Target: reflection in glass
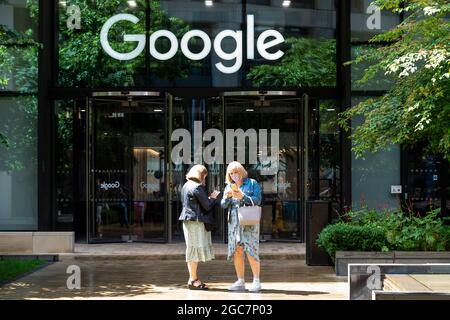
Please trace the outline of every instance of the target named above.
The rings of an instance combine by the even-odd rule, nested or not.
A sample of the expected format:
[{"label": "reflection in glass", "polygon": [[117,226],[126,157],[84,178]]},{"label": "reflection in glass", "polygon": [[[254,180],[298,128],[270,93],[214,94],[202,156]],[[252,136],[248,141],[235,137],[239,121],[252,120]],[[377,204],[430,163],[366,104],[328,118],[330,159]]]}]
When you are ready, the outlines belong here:
[{"label": "reflection in glass", "polygon": [[379,17],[375,8],[371,5],[373,1],[371,0],[351,0],[351,37],[352,41],[367,41],[376,35],[391,29],[400,23],[400,16],[390,11],[381,11]]},{"label": "reflection in glass", "polygon": [[27,1],[25,0],[7,1],[0,1],[0,91],[37,92],[37,86],[38,46],[37,38],[38,0]]},{"label": "reflection in glass", "polygon": [[[150,1],[138,0],[132,6],[124,1],[108,1],[100,4],[91,0],[82,0],[73,3],[79,6],[82,17],[80,28],[69,24],[71,1],[59,2],[58,73],[59,86],[102,87],[135,87],[144,86],[167,87],[225,87],[258,86],[331,87],[336,86],[336,13],[334,0],[294,3],[288,7],[272,2],[249,2],[246,7],[246,15],[254,15],[254,39],[248,41],[246,31],[250,30],[251,25],[243,14],[244,7],[241,0],[217,1],[211,6],[207,6],[204,1],[154,0]],[[242,49],[238,51],[241,42],[229,36],[222,39],[220,46],[224,53],[220,55],[214,47],[204,56],[196,60],[187,58],[181,51],[181,40],[185,34],[192,30],[204,31],[212,44],[219,33],[225,30],[242,31]],[[122,53],[129,53],[138,47],[136,41],[124,41],[124,35],[145,35],[145,48],[135,59],[118,61],[106,54],[100,43],[100,31],[106,20],[118,14],[131,14],[139,20],[136,24],[125,21],[115,22],[108,35],[108,40],[113,50]],[[267,49],[267,53],[272,54],[280,49],[285,55],[273,61],[262,57],[257,45],[259,37],[267,30],[274,30],[281,33],[285,40],[282,44]],[[160,30],[167,30],[175,36],[177,49],[173,56],[166,60],[155,59],[155,51],[165,55],[173,45],[165,36],[158,38],[151,47],[148,38]],[[203,51],[206,42],[198,37],[192,37],[187,44],[188,51],[195,55]],[[235,72],[228,74],[218,69],[218,64],[226,68],[239,64],[242,59],[242,66]],[[270,36],[265,42],[273,40]],[[254,57],[250,52],[253,48]]]},{"label": "reflection in glass", "polygon": [[[387,150],[374,153],[367,153],[363,159],[354,157],[356,156],[352,151],[352,207],[356,209],[365,206],[379,210],[399,207],[399,195],[395,195],[391,194],[391,185],[400,185],[400,147],[396,145]],[[352,127],[356,128],[363,118],[355,118],[352,122]],[[360,102],[365,97],[357,98],[353,99],[352,104],[354,105]]]},{"label": "reflection in glass", "polygon": [[7,146],[0,142],[0,230],[37,230],[37,195],[37,97],[33,96],[25,96],[27,97],[7,98],[0,98],[0,132],[6,137]]},{"label": "reflection in glass", "polygon": [[286,54],[278,61],[266,61],[256,52],[255,60],[247,60],[247,85],[254,86],[318,87],[326,86],[331,87],[336,86],[336,42],[335,38],[336,24],[336,15],[334,1],[303,1],[299,2],[293,1],[289,7],[283,7],[280,2],[274,2],[264,3],[257,0],[247,5],[247,13],[255,15],[255,41],[264,30],[271,29],[279,31],[286,39],[285,43],[269,49],[271,53],[281,50]]}]

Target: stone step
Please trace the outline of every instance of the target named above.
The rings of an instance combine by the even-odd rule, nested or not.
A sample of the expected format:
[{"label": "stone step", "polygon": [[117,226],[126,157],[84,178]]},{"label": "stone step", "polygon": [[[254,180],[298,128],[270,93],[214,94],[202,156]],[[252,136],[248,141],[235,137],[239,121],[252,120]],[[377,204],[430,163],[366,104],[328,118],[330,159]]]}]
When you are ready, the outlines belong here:
[{"label": "stone step", "polygon": [[16,253],[18,254],[0,254],[0,260],[38,260],[55,261],[59,261],[59,257],[58,254],[22,254]]},{"label": "stone step", "polygon": [[[122,253],[114,254],[97,254],[76,253],[72,254],[59,254],[59,259],[62,260],[74,259],[79,260],[181,260],[185,261],[185,254],[178,254],[174,253],[168,254],[144,254],[140,253],[120,254]],[[305,260],[305,255],[300,253],[301,254],[289,254],[265,253],[260,255],[260,260]],[[215,260],[227,260],[227,255],[225,254],[215,254]]]}]

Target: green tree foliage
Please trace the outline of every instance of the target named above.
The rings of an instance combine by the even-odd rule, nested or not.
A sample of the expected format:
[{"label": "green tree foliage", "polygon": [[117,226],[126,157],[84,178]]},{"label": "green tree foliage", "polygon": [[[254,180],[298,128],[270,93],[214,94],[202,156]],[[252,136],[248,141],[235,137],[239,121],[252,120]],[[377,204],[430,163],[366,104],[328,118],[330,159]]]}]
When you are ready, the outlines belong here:
[{"label": "green tree foliage", "polygon": [[[0,22],[0,90],[13,90],[21,93],[32,94],[36,93],[37,89],[37,83],[38,63],[37,58],[40,45],[36,40],[37,36],[36,31],[30,28],[21,32],[7,27]],[[37,121],[37,102],[35,96],[31,95],[23,97],[13,98],[6,100],[14,106],[10,107],[4,106],[8,113],[8,122],[2,122],[0,129],[0,168],[8,170],[19,170],[25,166],[19,159],[23,159],[28,158],[31,163],[36,161],[36,152],[35,147],[37,142],[35,129]],[[27,0],[27,6],[30,11],[30,16],[36,27],[38,12],[38,0]],[[1,0],[0,4],[8,4],[8,0]],[[7,152],[4,151],[5,148],[10,150]]]},{"label": "green tree foliage", "polygon": [[[71,29],[66,26],[68,15],[64,9],[60,9],[59,30],[59,85],[70,87],[76,86],[87,87],[139,86],[145,84],[145,80],[139,77],[145,74],[146,64],[144,53],[129,61],[118,61],[108,56],[101,47],[99,34],[102,27],[107,20],[117,13],[125,13],[132,14],[139,18],[140,22],[134,25],[127,22],[119,22],[111,30],[109,34],[110,43],[113,49],[119,52],[128,52],[134,49],[136,45],[134,42],[126,42],[122,41],[125,30],[127,34],[146,34],[145,19],[147,0],[138,0],[136,9],[128,6],[127,2],[122,0],[82,0],[76,2],[81,12],[81,29]],[[191,67],[197,64],[183,57],[180,49],[176,56],[169,61],[160,61],[152,59],[149,66],[153,75],[161,79],[171,81],[187,77]],[[159,0],[151,0],[150,4],[151,10],[151,18],[150,33],[162,29],[171,30],[178,38],[191,29],[189,25],[180,19],[171,17],[161,9]],[[169,41],[157,41],[157,49],[161,52],[168,51]],[[67,0],[67,7],[72,3]]]},{"label": "green tree foliage", "polygon": [[390,89],[386,94],[380,97],[368,99],[349,109],[341,115],[340,124],[346,130],[350,130],[350,120],[355,117],[362,116],[364,121],[352,132],[353,149],[357,157],[362,157],[366,151],[374,152],[388,148],[393,144],[401,144],[407,147],[425,145],[425,152],[441,155],[448,159],[450,154],[450,26],[448,17],[450,6],[447,0],[412,0],[408,1],[390,0],[377,0],[373,2],[383,10],[391,10],[398,13],[405,12],[406,19],[395,28],[371,38],[370,43],[388,42],[388,45],[380,45],[374,50],[367,51],[365,55],[361,55],[352,62],[356,64],[371,62],[376,62],[366,69],[360,83],[365,83],[372,79],[380,72],[388,76],[393,76],[394,80]]},{"label": "green tree foliage", "polygon": [[253,86],[276,86],[307,87],[335,86],[336,82],[336,41],[333,39],[321,39],[299,38],[292,37],[285,40],[288,47],[281,61],[274,64],[265,64],[252,67],[246,77],[253,82]]}]

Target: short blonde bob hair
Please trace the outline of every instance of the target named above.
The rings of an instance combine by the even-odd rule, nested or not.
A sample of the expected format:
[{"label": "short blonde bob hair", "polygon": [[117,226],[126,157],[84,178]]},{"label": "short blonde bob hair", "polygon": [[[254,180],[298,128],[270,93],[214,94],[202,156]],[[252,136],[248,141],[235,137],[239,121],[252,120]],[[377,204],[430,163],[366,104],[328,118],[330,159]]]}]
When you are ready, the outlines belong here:
[{"label": "short blonde bob hair", "polygon": [[233,183],[233,181],[230,176],[230,172],[234,170],[237,170],[241,176],[242,179],[247,177],[248,175],[247,171],[245,169],[242,165],[242,164],[236,161],[232,161],[227,167],[226,174],[225,178],[227,183],[229,184]]},{"label": "short blonde bob hair", "polygon": [[194,165],[188,172],[186,175],[186,179],[189,180],[195,180],[199,182],[202,182],[205,176],[207,176],[208,172],[205,166],[201,165]]}]

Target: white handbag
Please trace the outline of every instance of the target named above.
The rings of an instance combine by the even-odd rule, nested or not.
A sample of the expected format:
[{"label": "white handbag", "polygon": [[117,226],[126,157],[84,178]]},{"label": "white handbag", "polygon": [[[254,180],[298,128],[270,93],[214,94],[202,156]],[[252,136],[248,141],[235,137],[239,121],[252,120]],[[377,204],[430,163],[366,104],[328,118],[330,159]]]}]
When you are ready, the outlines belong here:
[{"label": "white handbag", "polygon": [[238,217],[240,225],[243,226],[258,225],[260,224],[261,214],[262,208],[259,206],[255,206],[253,201],[251,197],[249,197],[252,203],[252,206],[248,206],[238,207]]}]

